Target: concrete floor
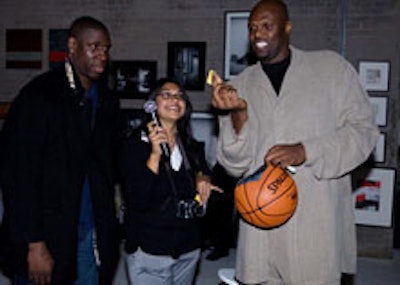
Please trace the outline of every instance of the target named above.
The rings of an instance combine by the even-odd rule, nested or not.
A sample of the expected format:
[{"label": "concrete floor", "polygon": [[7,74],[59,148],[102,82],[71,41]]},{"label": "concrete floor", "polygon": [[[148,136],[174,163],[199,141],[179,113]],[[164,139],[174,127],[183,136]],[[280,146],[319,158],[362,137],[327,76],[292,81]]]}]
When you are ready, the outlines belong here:
[{"label": "concrete floor", "polygon": [[[400,285],[400,250],[395,250],[393,259],[382,259],[359,257],[358,260],[358,273],[353,277],[346,279],[345,285]],[[196,280],[196,285],[217,285],[221,282],[218,277],[217,273],[219,268],[227,268],[234,267],[235,251],[231,249],[229,256],[213,262],[205,260],[204,257],[208,252],[203,252],[203,257],[201,261],[199,276]]]},{"label": "concrete floor", "polygon": [[[352,278],[345,284],[354,285],[396,285],[400,284],[400,250],[395,250],[393,259],[384,259],[368,258],[362,257],[358,258],[358,274]],[[221,281],[218,277],[218,269],[223,268],[234,268],[235,250],[231,248],[230,255],[217,261],[209,261],[204,258],[208,252],[207,250],[202,253],[202,258],[200,264],[199,273],[196,279],[195,285],[217,285],[221,283]],[[122,262],[121,263],[115,279],[114,285],[127,285],[128,283],[126,279],[124,268]],[[6,277],[0,274],[0,285],[10,285],[11,283]]]}]

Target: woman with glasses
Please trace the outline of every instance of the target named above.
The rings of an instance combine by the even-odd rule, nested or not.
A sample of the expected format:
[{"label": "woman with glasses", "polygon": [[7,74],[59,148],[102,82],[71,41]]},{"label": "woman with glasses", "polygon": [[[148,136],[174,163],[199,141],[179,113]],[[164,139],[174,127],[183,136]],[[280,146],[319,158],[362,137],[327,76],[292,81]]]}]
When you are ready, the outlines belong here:
[{"label": "woman with glasses", "polygon": [[204,144],[198,142],[193,138],[190,123],[192,107],[184,89],[177,81],[170,79],[159,79],[156,88],[145,105],[146,110],[149,114],[148,118],[124,140],[121,150],[120,161],[123,191],[125,196],[126,210],[124,218],[126,234],[125,248],[127,255],[127,263],[129,279],[132,284],[192,284],[197,263],[199,259],[201,242],[200,231],[200,217],[204,215],[207,201],[211,190],[221,191],[218,187],[211,185],[209,177],[209,170],[206,163],[204,151]]}]

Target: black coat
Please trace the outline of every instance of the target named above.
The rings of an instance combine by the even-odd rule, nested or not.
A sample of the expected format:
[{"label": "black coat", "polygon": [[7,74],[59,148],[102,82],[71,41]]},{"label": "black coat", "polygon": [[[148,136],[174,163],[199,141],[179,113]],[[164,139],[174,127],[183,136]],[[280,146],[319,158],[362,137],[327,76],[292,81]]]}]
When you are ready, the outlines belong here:
[{"label": "black coat", "polygon": [[53,276],[54,284],[68,284],[76,278],[77,233],[81,195],[85,176],[89,175],[97,235],[98,248],[101,262],[100,273],[100,284],[111,284],[112,279],[118,256],[118,223],[116,218],[114,200],[114,186],[115,156],[117,137],[118,113],[118,99],[104,87],[99,86],[99,97],[95,125],[92,131],[82,104],[83,90],[79,85],[76,93],[69,86],[64,69],[51,71],[37,77],[25,86],[13,103],[2,131],[0,143],[1,157],[0,179],[5,208],[3,224],[9,251],[12,258],[14,269],[21,274],[26,274],[26,266],[27,246],[29,242],[44,240],[55,260]]}]

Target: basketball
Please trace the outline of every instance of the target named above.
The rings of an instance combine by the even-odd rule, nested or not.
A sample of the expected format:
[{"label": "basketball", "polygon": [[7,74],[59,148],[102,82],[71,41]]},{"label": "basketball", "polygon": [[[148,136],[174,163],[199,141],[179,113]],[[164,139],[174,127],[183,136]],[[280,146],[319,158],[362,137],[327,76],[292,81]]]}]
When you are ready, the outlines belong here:
[{"label": "basketball", "polygon": [[263,229],[268,229],[278,227],[287,222],[294,213],[298,202],[297,188],[293,179],[289,173],[280,167],[269,164],[261,167],[253,174],[239,181],[235,189],[234,195],[236,207],[242,218],[250,224]]}]

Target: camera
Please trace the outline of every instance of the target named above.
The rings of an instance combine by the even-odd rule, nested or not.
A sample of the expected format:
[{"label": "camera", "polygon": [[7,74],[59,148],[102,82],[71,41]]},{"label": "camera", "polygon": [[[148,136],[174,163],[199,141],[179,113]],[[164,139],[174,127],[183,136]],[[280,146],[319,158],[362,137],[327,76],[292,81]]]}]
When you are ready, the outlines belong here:
[{"label": "camera", "polygon": [[192,200],[179,200],[177,204],[177,218],[190,219],[204,216],[206,212],[206,205],[202,205],[198,202],[195,200],[190,199]]}]

